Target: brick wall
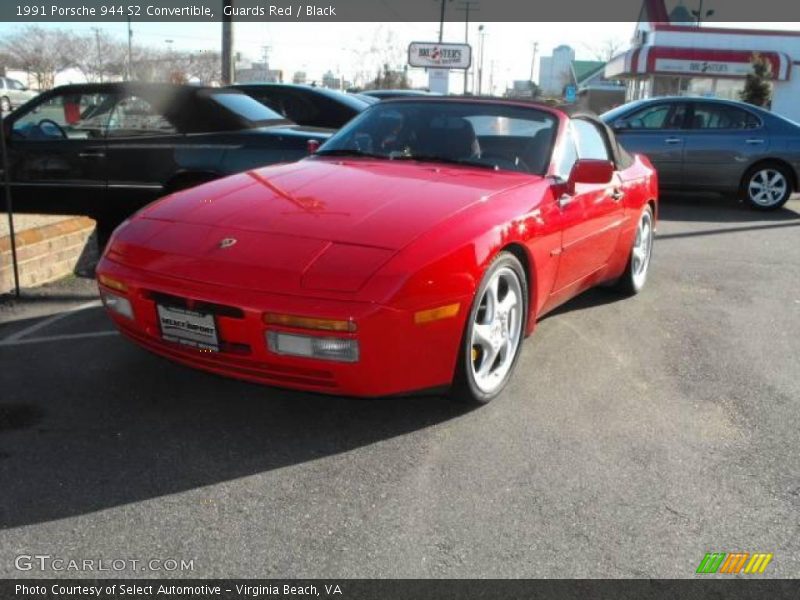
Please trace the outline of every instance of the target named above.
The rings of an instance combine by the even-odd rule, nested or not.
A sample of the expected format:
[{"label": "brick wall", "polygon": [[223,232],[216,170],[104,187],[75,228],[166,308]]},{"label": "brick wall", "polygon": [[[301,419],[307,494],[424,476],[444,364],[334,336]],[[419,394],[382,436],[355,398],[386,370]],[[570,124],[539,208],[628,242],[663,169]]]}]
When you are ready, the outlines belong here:
[{"label": "brick wall", "polygon": [[[87,217],[72,217],[53,223],[17,232],[16,238],[17,254],[21,287],[32,287],[58,279],[70,274],[83,272],[91,269],[97,259],[97,250],[94,236],[95,222]],[[10,236],[0,237],[0,293],[5,293],[13,290],[13,275]]]}]

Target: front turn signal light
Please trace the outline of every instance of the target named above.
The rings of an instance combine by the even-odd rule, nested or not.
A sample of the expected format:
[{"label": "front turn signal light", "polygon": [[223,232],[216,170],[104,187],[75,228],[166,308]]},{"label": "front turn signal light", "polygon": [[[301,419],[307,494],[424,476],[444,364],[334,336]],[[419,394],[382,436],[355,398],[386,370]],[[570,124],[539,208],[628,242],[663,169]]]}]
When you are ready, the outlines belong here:
[{"label": "front turn signal light", "polygon": [[102,274],[101,273],[98,277],[99,282],[105,286],[112,289],[122,292],[127,292],[127,285],[120,281]]},{"label": "front turn signal light", "polygon": [[271,313],[264,313],[263,318],[264,324],[277,325],[306,329],[343,332],[355,332],[357,329],[356,323],[352,320],[339,320]]},{"label": "front turn signal light", "polygon": [[453,317],[458,314],[460,307],[460,303],[455,303],[435,308],[414,312],[414,322],[417,324],[422,324],[434,321]]}]

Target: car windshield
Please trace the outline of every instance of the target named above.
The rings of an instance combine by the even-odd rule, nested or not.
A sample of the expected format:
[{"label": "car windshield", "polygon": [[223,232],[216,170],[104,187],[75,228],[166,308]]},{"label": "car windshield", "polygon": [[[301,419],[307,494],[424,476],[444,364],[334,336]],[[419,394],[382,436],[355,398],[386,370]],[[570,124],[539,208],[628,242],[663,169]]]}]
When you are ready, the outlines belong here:
[{"label": "car windshield", "polygon": [[377,104],[355,118],[320,148],[318,155],[350,155],[397,160],[412,160],[453,163],[538,174],[544,174],[549,164],[557,128],[557,118],[548,112],[537,108],[482,102],[403,100]]}]

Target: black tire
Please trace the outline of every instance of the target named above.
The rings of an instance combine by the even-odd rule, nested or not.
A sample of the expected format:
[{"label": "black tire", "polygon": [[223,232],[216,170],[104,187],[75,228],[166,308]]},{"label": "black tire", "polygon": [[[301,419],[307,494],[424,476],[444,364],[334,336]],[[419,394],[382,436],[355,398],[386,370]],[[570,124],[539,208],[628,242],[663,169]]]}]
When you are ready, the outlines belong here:
[{"label": "black tire", "polygon": [[[613,287],[619,292],[625,295],[631,296],[639,293],[643,288],[646,283],[652,252],[654,237],[654,218],[652,208],[648,203],[640,214],[637,224],[637,233],[632,244],[627,264],[624,273],[616,282]],[[646,252],[644,271],[642,274],[635,258],[635,254],[640,237],[640,229],[645,218],[649,221],[650,238]]]},{"label": "black tire", "polygon": [[12,106],[9,98],[4,96],[5,97],[0,98],[0,112],[4,113],[8,113],[12,110]]},{"label": "black tire", "polygon": [[[778,209],[786,204],[794,190],[794,177],[790,169],[780,163],[764,162],[753,166],[744,176],[740,191],[740,195],[746,204],[752,209],[762,211],[769,211]],[[779,185],[775,187],[768,186],[767,182],[774,179],[779,180]],[[761,186],[764,190],[763,194],[759,195],[759,190],[757,186]]]},{"label": "black tire", "polygon": [[[452,400],[461,403],[476,406],[483,405],[500,395],[514,372],[524,338],[528,308],[528,284],[525,270],[519,260],[512,253],[504,251],[498,254],[487,269],[476,292],[464,327],[454,379],[449,395]],[[473,327],[486,289],[495,274],[506,268],[511,269],[517,276],[521,292],[521,309],[517,324],[519,328],[519,338],[508,370],[497,388],[488,393],[478,387],[473,374],[472,361],[474,361],[472,339]]]}]

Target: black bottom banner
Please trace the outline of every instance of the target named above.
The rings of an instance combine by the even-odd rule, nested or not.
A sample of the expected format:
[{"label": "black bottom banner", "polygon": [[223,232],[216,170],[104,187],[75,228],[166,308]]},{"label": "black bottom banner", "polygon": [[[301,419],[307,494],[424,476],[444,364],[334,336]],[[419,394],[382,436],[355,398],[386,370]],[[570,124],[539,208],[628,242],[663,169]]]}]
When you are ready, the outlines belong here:
[{"label": "black bottom banner", "polygon": [[750,579],[713,579],[673,580],[416,580],[410,579],[388,580],[322,580],[116,580],[110,579],[88,580],[0,580],[0,599],[50,599],[73,600],[96,599],[164,599],[171,598],[236,600],[241,599],[283,599],[316,598],[350,600],[387,600],[512,599],[605,600],[716,599],[723,600],[800,598],[800,580]]}]

